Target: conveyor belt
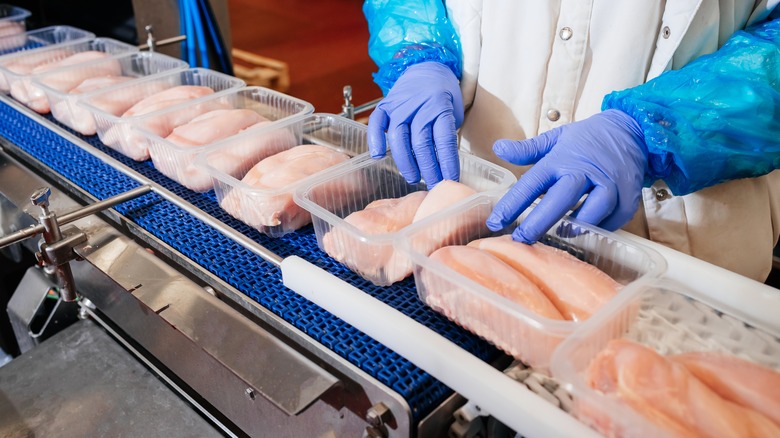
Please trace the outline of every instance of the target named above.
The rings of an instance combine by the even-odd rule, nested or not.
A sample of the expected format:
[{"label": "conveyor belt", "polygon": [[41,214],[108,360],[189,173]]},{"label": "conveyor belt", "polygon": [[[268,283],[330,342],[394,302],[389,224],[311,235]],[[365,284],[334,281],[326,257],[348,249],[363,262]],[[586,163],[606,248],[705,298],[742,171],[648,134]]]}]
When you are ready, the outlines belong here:
[{"label": "conveyor belt", "polygon": [[[285,320],[394,390],[408,402],[415,421],[422,419],[451,394],[452,390],[396,353],[282,285],[281,275],[277,268],[156,194],[152,193],[116,207],[118,212]],[[49,116],[50,122],[73,134],[137,172],[161,185],[196,207],[240,232],[282,257],[297,255],[315,264],[402,312],[411,318],[437,332],[483,360],[493,359],[500,353],[490,344],[463,330],[423,304],[418,298],[411,278],[390,287],[377,287],[342,266],[319,249],[311,226],[280,238],[269,238],[228,215],[218,205],[213,191],[201,194],[189,190],[156,171],[150,161],[139,163],[125,157],[102,144],[97,136],[85,137],[63,126]],[[98,199],[104,199],[138,186],[137,182],[5,102],[0,102],[0,134],[18,147]]]}]

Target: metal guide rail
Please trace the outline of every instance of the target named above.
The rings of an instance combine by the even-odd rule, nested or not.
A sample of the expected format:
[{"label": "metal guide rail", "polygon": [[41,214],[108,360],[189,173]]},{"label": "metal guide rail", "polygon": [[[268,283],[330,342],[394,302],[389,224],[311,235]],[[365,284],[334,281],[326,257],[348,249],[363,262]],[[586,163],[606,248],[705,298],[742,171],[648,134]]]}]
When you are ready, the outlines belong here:
[{"label": "metal guide rail", "polygon": [[[280,238],[269,238],[228,215],[219,206],[213,192],[201,193],[192,192],[156,171],[150,161],[136,162],[104,146],[96,136],[84,137],[61,125],[52,118],[38,115],[4,97],[0,101],[0,132],[12,145],[35,159],[45,172],[50,169],[96,199],[102,200],[147,183],[156,187],[156,191],[115,207],[116,211],[245,295],[392,389],[408,402],[415,423],[423,418],[452,394],[451,389],[392,350],[282,285],[278,262],[289,256],[301,257],[396,309],[415,321],[424,325],[482,360],[489,361],[501,355],[494,347],[467,332],[423,304],[418,298],[411,278],[390,287],[377,287],[333,260],[319,249],[311,226]],[[260,246],[270,252],[260,257],[256,248]],[[225,236],[224,231],[237,238],[233,240]]]}]

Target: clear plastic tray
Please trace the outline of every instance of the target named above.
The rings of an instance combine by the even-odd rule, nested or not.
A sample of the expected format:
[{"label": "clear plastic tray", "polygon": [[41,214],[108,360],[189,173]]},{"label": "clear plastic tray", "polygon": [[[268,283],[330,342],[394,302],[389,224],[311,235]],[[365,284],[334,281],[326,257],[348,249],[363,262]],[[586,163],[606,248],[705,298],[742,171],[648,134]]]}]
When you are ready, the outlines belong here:
[{"label": "clear plastic tray", "polygon": [[161,73],[184,70],[188,68],[188,64],[182,60],[159,53],[149,52],[136,52],[123,54],[109,59],[104,59],[64,68],[51,72],[38,75],[33,81],[34,85],[43,90],[48,99],[53,117],[60,122],[72,129],[84,135],[96,135],[96,126],[93,114],[77,104],[77,100],[89,97],[98,92],[109,92],[115,84],[108,83],[100,88],[94,88],[90,91],[76,94],[72,92],[84,79],[95,77],[104,77],[109,76],[117,78],[121,77],[126,79],[146,77]]},{"label": "clear plastic tray", "polygon": [[[296,187],[313,179],[323,170],[301,180],[276,189],[260,189],[241,181],[248,171],[264,158],[299,145],[312,144],[324,146],[353,157],[367,152],[367,129],[365,125],[343,117],[331,114],[315,113],[300,119],[293,119],[246,134],[241,134],[226,142],[209,148],[197,156],[195,163],[211,176],[217,200],[223,209],[246,224],[271,237],[280,237],[311,223],[311,215],[293,201],[293,194]],[[231,168],[227,169],[218,163],[225,152],[248,157],[243,163],[230,163]]]},{"label": "clear plastic tray", "polygon": [[0,42],[0,55],[7,51],[2,49],[13,41],[14,37],[23,37],[15,41],[20,43],[17,47],[24,45],[25,38],[23,36],[26,30],[26,19],[32,14],[28,10],[15,6],[7,4],[0,4]]},{"label": "clear plastic tray", "polygon": [[[222,92],[200,99],[197,107],[186,105],[173,107],[148,116],[140,117],[134,127],[147,141],[151,158],[157,170],[193,191],[204,192],[213,189],[212,177],[205,169],[194,164],[195,156],[210,147],[223,144],[231,139],[227,138],[214,143],[191,147],[182,147],[165,139],[177,126],[182,125],[194,118],[209,111],[219,109],[245,109],[252,110],[270,121],[269,126],[289,118],[302,117],[313,112],[313,104],[264,87],[254,86]],[[242,144],[241,140],[248,137],[241,137],[237,144]],[[244,148],[248,147],[248,143],[243,143]]]},{"label": "clear plastic tray", "polygon": [[44,73],[31,74],[28,68],[20,68],[21,63],[36,66],[56,62],[81,52],[94,51],[102,52],[112,56],[130,52],[138,52],[138,47],[117,40],[106,38],[95,38],[88,40],[73,41],[44,48],[39,50],[29,51],[13,54],[0,58],[0,71],[5,77],[11,96],[18,101],[42,113],[48,113],[48,102],[43,91],[36,87],[32,82],[38,75]]},{"label": "clear plastic tray", "polygon": [[[445,234],[449,236],[448,245],[464,245],[477,239],[511,232],[523,217],[500,233],[489,232],[485,222],[501,194],[486,194],[475,198],[455,213],[424,224],[416,224],[408,228],[399,242],[399,248],[412,260],[417,291],[421,300],[453,321],[489,341],[511,355],[533,367],[546,368],[557,345],[583,323],[569,320],[555,320],[543,317],[514,302],[506,299],[429,257],[433,249],[427,242],[430,237]],[[613,233],[564,217],[542,237],[541,242],[565,251],[598,268],[623,286],[618,294],[624,293],[631,286],[647,279],[659,277],[666,270],[666,261],[656,251],[630,242]]]},{"label": "clear plastic tray", "polygon": [[[50,26],[29,31],[19,34],[0,36],[0,56],[9,56],[18,52],[42,49],[53,45],[76,41],[93,39],[97,36],[94,33],[70,26]],[[3,91],[8,91],[6,87]]]},{"label": "clear plastic tray", "polygon": [[585,372],[593,359],[612,339],[627,339],[651,348],[663,356],[691,352],[713,352],[726,353],[780,371],[780,333],[771,333],[751,326],[750,322],[731,316],[730,309],[711,296],[704,296],[669,280],[658,280],[634,289],[631,293],[622,295],[611,302],[561,344],[554,354],[551,369],[554,376],[568,388],[574,399],[573,413],[584,422],[607,436],[636,437],[653,437],[670,435],[627,405],[614,398],[591,389],[585,379]]},{"label": "clear plastic tray", "polygon": [[[401,197],[410,193],[427,189],[424,183],[410,185],[405,181],[390,154],[382,159],[373,159],[367,155],[323,174],[298,188],[295,193],[295,202],[311,213],[315,232],[319,247],[366,279],[379,286],[390,285],[411,275],[411,260],[393,247],[403,231],[381,234],[367,234],[343,219],[352,213],[364,209],[366,205],[375,200]],[[517,181],[514,175],[506,169],[467,153],[460,153],[461,182],[479,192],[504,191]],[[424,219],[421,223],[443,214],[447,214],[457,208],[457,204]]]},{"label": "clear plastic tray", "polygon": [[[142,115],[127,117],[121,117],[125,111],[141,100],[156,93],[176,86],[185,85],[205,86],[213,89],[215,93],[245,87],[245,82],[232,76],[204,68],[194,68],[185,70],[159,74],[116,86],[78,99],[77,104],[91,113],[95,120],[97,134],[105,145],[137,161],[149,159],[148,141],[144,136],[131,128],[141,117],[154,117],[161,111],[156,111]],[[180,108],[190,105],[196,105],[202,97],[173,106],[167,109]]]}]

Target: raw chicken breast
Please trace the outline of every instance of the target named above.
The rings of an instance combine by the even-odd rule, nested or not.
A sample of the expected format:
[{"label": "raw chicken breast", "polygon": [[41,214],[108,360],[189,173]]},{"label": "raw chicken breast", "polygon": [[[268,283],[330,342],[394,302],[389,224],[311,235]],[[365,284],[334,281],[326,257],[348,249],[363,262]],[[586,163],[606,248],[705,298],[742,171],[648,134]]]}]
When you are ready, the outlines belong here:
[{"label": "raw chicken breast", "polygon": [[220,109],[205,113],[180,126],[176,127],[166,138],[169,142],[183,147],[200,146],[234,135],[240,131],[267,119],[254,111],[246,109]]},{"label": "raw chicken breast", "polygon": [[[503,307],[501,303],[496,304],[457,285],[458,281],[441,272],[435,272],[429,268],[422,268],[419,274],[420,288],[425,291],[425,302],[432,308],[443,314],[453,321],[484,338],[516,358],[524,360],[525,344],[546,342],[537,338],[537,333],[519,318],[509,317],[504,313],[495,311],[496,306]],[[455,245],[439,248],[430,255],[430,262],[438,263],[462,275],[498,295],[526,309],[533,314],[555,320],[563,319],[555,307],[539,288],[529,280],[496,257],[486,251],[463,245]],[[522,342],[511,342],[518,338]]]},{"label": "raw chicken breast", "polygon": [[473,241],[468,245],[490,252],[533,281],[548,297],[566,319],[577,321],[585,320],[617,293],[622,286],[596,267],[580,260],[565,251],[539,243],[529,245],[512,240],[510,235],[486,238]]},{"label": "raw chicken breast", "polygon": [[[723,399],[698,379],[683,365],[659,354],[652,349],[628,340],[617,339],[609,342],[606,347],[593,358],[586,372],[586,379],[590,387],[629,406],[636,412],[674,436],[683,437],[780,437],[780,428],[765,416]],[[595,417],[595,426],[610,436],[616,432],[604,417]],[[581,413],[587,417],[594,407],[588,407]]]},{"label": "raw chicken breast", "polygon": [[[67,74],[49,75],[45,84],[61,91],[67,91],[81,83],[86,77],[119,75],[121,71],[119,62],[105,63],[99,66],[95,66],[90,69],[86,69],[78,74]],[[48,99],[44,91],[27,79],[22,79],[11,84],[11,95],[18,100],[37,112],[46,115],[50,110]],[[30,75],[36,75],[57,69],[106,58],[110,55],[99,51],[83,51],[55,61],[42,64],[35,67],[30,71]]]},{"label": "raw chicken breast", "polygon": [[[268,120],[254,111],[246,109],[217,109],[204,113],[181,125],[175,127],[165,140],[174,145],[186,148],[197,147],[213,143],[237,134],[247,128]],[[160,172],[193,190],[201,192],[209,190],[213,187],[211,176],[203,169],[193,164],[194,155],[188,151],[182,151],[171,147],[161,142],[150,148],[150,156],[155,166]],[[234,166],[245,166],[247,162],[232,154],[230,160]]]},{"label": "raw chicken breast", "polygon": [[26,27],[23,22],[5,21],[0,23],[0,55],[6,54],[16,49],[25,45],[27,39],[25,34]]},{"label": "raw chicken breast", "polygon": [[[138,101],[122,113],[122,118],[136,117],[158,111],[214,93],[213,88],[202,86],[180,85],[150,95]],[[148,141],[142,134],[130,128],[128,123],[117,123],[105,133],[102,139],[107,145],[119,150],[125,155],[137,161],[142,161],[149,158]],[[216,107],[193,105],[182,111],[177,111],[144,121],[143,129],[162,137],[167,136],[173,128],[189,121],[195,117]],[[125,106],[124,102],[114,101],[117,107]]]},{"label": "raw chicken breast", "polygon": [[437,184],[430,190],[430,194],[420,206],[414,217],[413,222],[417,222],[431,215],[451,206],[464,199],[477,193],[474,189],[462,183],[450,180],[443,180]]},{"label": "raw chicken breast", "polygon": [[690,352],[682,354],[670,356],[671,360],[682,364],[695,376],[716,393],[727,400],[760,413],[771,419],[780,427],[780,372],[733,356],[714,352]]},{"label": "raw chicken breast", "polygon": [[212,88],[204,86],[186,85],[179,85],[167,89],[163,91],[152,94],[138,101],[122,114],[122,117],[131,117],[146,114],[163,109],[188,100],[211,94],[215,91]]},{"label": "raw chicken breast", "polygon": [[[11,59],[6,61],[1,64],[5,69],[20,76],[27,75],[36,67],[71,55],[74,53],[68,50],[57,49],[55,50],[46,50],[42,52],[23,53],[18,55],[11,55]],[[4,74],[0,74],[0,89],[4,92],[9,92],[11,84],[8,82],[14,82],[21,79],[9,78]]]},{"label": "raw chicken breast", "polygon": [[[291,186],[320,171],[350,159],[348,155],[325,146],[302,144],[269,156],[259,162],[248,171],[241,181],[254,189],[271,191],[271,193],[263,193],[236,187],[222,200],[221,205],[228,213],[247,224],[262,231],[266,228],[282,226],[284,232],[295,230],[311,223],[311,215],[305,210],[294,203]],[[278,140],[272,141],[264,137],[259,138],[269,145],[285,143]],[[273,135],[289,131],[283,130]]]},{"label": "raw chicken breast", "polygon": [[[376,243],[362,241],[358,235],[337,225],[322,237],[323,250],[335,259],[344,264],[354,271],[368,278],[387,278],[387,285],[405,278],[408,274],[404,255],[393,249],[392,240]],[[365,235],[380,235],[393,233],[412,223],[415,215],[429,192],[419,191],[397,198],[378,199],[366,205],[364,209],[356,211],[345,217],[344,221],[352,225]]]},{"label": "raw chicken breast", "polygon": [[[377,235],[394,233],[411,224],[422,220],[435,213],[447,208],[477,192],[465,184],[445,179],[428,192],[416,192],[399,199],[381,199],[373,202],[360,211],[355,212],[346,217],[345,221],[355,226],[366,235]],[[381,285],[388,285],[404,279],[412,273],[412,263],[407,256],[395,250],[391,240],[374,244],[363,241],[352,233],[345,232],[337,226],[323,237],[324,249],[333,257],[367,278],[382,278]],[[464,226],[449,222],[425,235],[417,236],[415,245],[418,250],[428,253],[440,247]]]},{"label": "raw chicken breast", "polygon": [[69,91],[69,96],[66,96],[51,106],[52,115],[60,122],[80,133],[84,135],[96,135],[96,124],[92,113],[76,104],[77,95],[87,93],[118,84],[134,79],[134,78],[126,76],[106,76],[104,77],[95,77],[86,79],[77,86]]}]

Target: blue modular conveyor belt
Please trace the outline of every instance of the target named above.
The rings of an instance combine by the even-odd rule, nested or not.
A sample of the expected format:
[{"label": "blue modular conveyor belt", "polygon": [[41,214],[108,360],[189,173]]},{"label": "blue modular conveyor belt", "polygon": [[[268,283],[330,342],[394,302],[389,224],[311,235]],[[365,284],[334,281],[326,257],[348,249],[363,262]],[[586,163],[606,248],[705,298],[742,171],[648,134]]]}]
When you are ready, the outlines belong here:
[{"label": "blue modular conveyor belt", "polygon": [[[276,267],[194,217],[184,210],[153,192],[114,208],[121,214],[243,293],[395,391],[408,402],[415,422],[422,419],[452,393],[451,389],[385,346],[282,285],[281,273]],[[219,207],[214,192],[201,193],[193,192],[159,173],[150,161],[136,162],[103,145],[97,136],[83,136],[58,123],[52,117],[31,116],[0,100],[0,135],[96,198],[101,200],[139,186],[138,182],[94,156],[48,127],[49,123],[60,127],[147,178],[159,184],[199,209],[243,234],[281,257],[299,256],[355,286],[443,336],[480,359],[491,360],[500,354],[493,346],[462,329],[426,306],[418,299],[413,280],[409,278],[390,287],[378,287],[365,280],[331,258],[319,249],[311,226],[280,238],[267,237],[230,216]]]}]

